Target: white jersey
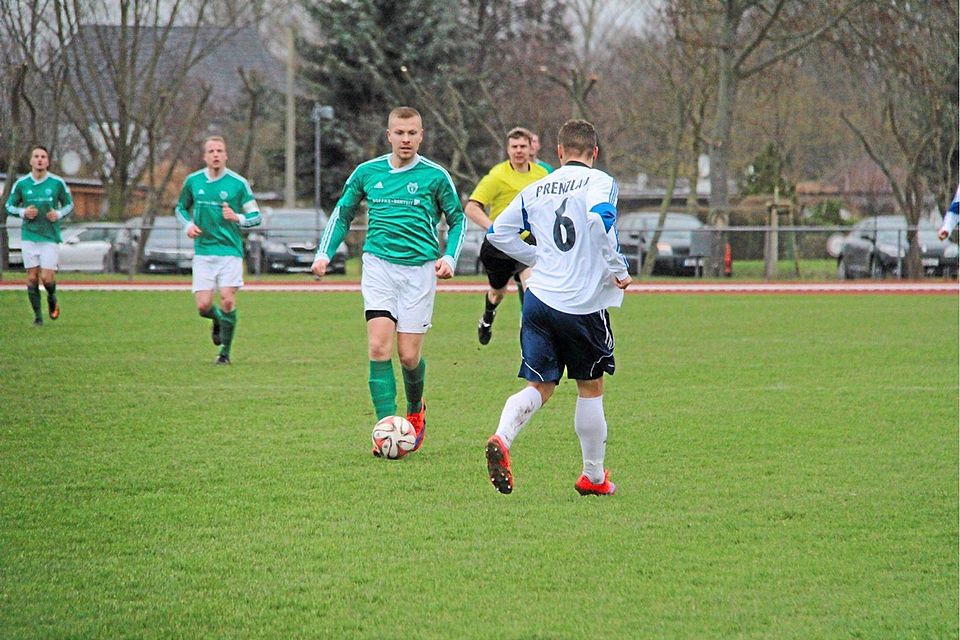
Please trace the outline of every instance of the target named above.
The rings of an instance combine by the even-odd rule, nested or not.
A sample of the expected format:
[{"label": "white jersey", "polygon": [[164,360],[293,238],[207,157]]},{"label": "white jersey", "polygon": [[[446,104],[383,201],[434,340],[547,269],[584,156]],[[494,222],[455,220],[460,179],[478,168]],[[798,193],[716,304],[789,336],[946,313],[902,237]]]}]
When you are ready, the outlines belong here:
[{"label": "white jersey", "polygon": [[958,187],[956,195],[951,203],[945,216],[941,227],[941,231],[945,231],[948,235],[951,234],[958,223],[958,218],[960,218],[960,187]]},{"label": "white jersey", "polygon": [[[604,172],[577,162],[571,162],[523,189],[495,220],[488,232],[488,238],[493,245],[522,263],[532,266],[532,275],[527,282],[528,289],[543,302],[552,308],[566,313],[582,315],[622,304],[623,291],[616,286],[614,278],[627,278],[627,261],[620,252],[615,224],[618,187],[615,180]],[[531,230],[537,241],[536,246],[526,244],[518,235],[525,230]]]}]

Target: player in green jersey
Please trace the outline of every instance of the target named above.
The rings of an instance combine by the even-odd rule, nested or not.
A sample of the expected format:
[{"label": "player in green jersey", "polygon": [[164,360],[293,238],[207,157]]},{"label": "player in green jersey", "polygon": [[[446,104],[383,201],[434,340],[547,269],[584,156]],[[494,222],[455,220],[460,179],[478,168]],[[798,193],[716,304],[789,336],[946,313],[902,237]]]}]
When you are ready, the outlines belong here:
[{"label": "player in green jersey", "polygon": [[[212,320],[212,340],[220,349],[216,364],[230,365],[230,354],[237,323],[236,294],[243,285],[242,273],[243,241],[239,228],[258,226],[262,219],[247,179],[226,168],[227,153],[224,139],[218,135],[206,139],[203,145],[205,168],[187,176],[174,212],[185,227],[188,237],[194,239],[193,280],[192,289],[199,315]],[[216,289],[220,292],[220,308],[213,304],[213,294]]]},{"label": "player in green jersey", "polygon": [[541,166],[549,173],[553,172],[554,170],[553,166],[546,162],[538,158],[538,154],[541,147],[541,143],[538,134],[534,133],[531,133],[530,161]]},{"label": "player in green jersey", "polygon": [[[453,276],[463,240],[464,216],[459,197],[449,173],[438,164],[417,154],[424,135],[421,116],[414,108],[400,107],[388,114],[387,138],[393,152],[360,164],[347,180],[343,192],[325,229],[312,268],[313,274],[322,278],[336,249],[346,235],[362,199],[367,202],[368,232],[363,248],[361,285],[367,325],[370,393],[378,420],[395,414],[397,407],[397,391],[392,359],[394,338],[402,372],[406,402],[406,416],[416,430],[415,450],[419,448],[424,437],[426,406],[423,397],[426,364],[422,356],[424,336],[431,325],[437,278],[447,279]],[[450,229],[445,250],[441,256],[437,229],[442,213]]]},{"label": "player in green jersey", "polygon": [[60,308],[56,293],[55,277],[58,266],[60,235],[60,221],[73,211],[73,202],[69,189],[63,179],[49,172],[49,152],[45,147],[37,145],[32,149],[30,158],[31,172],[16,182],[6,203],[6,213],[23,219],[22,232],[22,253],[28,281],[28,296],[34,315],[34,326],[43,325],[39,284],[41,280],[47,292],[48,312],[51,319],[56,320],[60,315]]}]

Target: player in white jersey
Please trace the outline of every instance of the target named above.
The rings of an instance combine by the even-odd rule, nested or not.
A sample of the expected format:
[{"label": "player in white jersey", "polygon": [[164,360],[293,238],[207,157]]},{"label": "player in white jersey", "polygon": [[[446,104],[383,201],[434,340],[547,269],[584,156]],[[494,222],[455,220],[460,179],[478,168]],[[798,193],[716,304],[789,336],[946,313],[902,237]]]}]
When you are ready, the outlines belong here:
[{"label": "player in white jersey", "polygon": [[[614,343],[607,307],[622,305],[623,291],[631,282],[626,260],[620,252],[615,224],[618,189],[614,178],[592,167],[598,152],[596,132],[592,124],[581,119],[565,122],[558,136],[558,154],[562,167],[524,189],[496,219],[487,234],[490,242],[505,253],[532,267],[522,311],[521,340],[522,362],[518,376],[529,381],[525,389],[507,399],[495,434],[487,441],[486,454],[489,478],[497,490],[508,495],[514,489],[508,451],[517,435],[553,393],[566,368],[568,377],[577,380],[578,395],[574,424],[582,449],[583,471],[574,488],[582,495],[612,495],[616,488],[604,466],[607,429],[603,408],[603,373],[614,374]],[[534,247],[519,238],[522,231],[530,231],[539,241]]]},{"label": "player in white jersey", "polygon": [[958,222],[958,216],[960,216],[960,187],[958,187],[956,194],[950,205],[944,218],[942,226],[938,232],[938,236],[940,240],[946,240],[957,226]]}]

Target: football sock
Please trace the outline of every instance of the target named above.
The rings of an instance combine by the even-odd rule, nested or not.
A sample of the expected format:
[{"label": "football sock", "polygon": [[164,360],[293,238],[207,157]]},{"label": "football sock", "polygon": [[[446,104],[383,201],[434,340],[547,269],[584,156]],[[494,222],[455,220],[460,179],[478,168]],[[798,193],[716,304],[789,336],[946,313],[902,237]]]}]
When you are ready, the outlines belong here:
[{"label": "football sock", "polygon": [[217,320],[216,307],[212,307],[204,311],[198,311],[200,316],[208,319]]},{"label": "football sock", "polygon": [[39,288],[39,284],[27,285],[28,297],[36,319],[42,319],[40,308],[41,308],[41,296]]},{"label": "football sock", "polygon": [[54,308],[57,302],[56,291],[56,283],[55,282],[48,284],[45,283],[44,286],[47,292],[48,302],[50,309]]},{"label": "football sock", "polygon": [[485,302],[485,310],[483,314],[483,322],[489,325],[493,323],[496,314],[496,310],[499,304],[491,302],[486,294],[484,294]]},{"label": "football sock", "polygon": [[392,360],[382,361],[371,361],[369,363],[369,375],[368,384],[376,415],[378,420],[396,414],[396,382],[393,369]]},{"label": "football sock", "polygon": [[496,433],[504,442],[508,449],[512,444],[513,440],[530,420],[535,412],[542,407],[542,397],[536,388],[528,386],[519,392],[509,397],[504,406]]},{"label": "football sock", "polygon": [[603,407],[603,398],[601,397],[589,398],[578,397],[575,412],[575,430],[581,444],[583,463],[583,473],[593,484],[601,484],[604,480],[604,461],[607,430]]},{"label": "football sock", "polygon": [[405,394],[407,402],[407,414],[414,413],[421,411],[426,365],[425,361],[422,357],[417,366],[413,369],[408,369],[401,367],[402,371]]},{"label": "football sock", "polygon": [[224,311],[214,308],[220,317],[218,319],[221,324],[221,345],[220,354],[225,356],[230,357],[230,351],[238,319],[236,309],[229,312]]}]

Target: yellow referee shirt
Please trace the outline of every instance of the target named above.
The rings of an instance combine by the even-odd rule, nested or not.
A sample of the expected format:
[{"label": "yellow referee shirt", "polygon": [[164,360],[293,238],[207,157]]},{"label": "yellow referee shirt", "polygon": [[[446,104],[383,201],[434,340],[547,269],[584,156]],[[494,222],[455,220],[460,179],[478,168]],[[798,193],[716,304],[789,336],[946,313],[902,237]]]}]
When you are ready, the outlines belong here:
[{"label": "yellow referee shirt", "polygon": [[530,171],[523,173],[514,170],[509,159],[494,166],[479,182],[469,199],[476,201],[490,210],[489,216],[491,220],[495,219],[509,204],[519,192],[527,186],[548,175],[547,171],[542,167],[536,164],[530,164]]}]

